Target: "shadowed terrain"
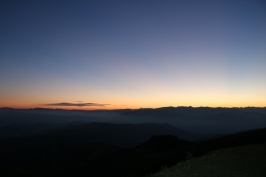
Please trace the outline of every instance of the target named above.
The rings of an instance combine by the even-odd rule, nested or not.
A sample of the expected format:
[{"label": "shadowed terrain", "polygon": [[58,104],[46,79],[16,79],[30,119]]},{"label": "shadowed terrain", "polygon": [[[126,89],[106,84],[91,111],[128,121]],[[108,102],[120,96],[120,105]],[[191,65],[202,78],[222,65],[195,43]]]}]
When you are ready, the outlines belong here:
[{"label": "shadowed terrain", "polygon": [[[114,176],[118,177],[143,176],[158,172],[163,168],[172,166],[191,159],[208,156],[211,152],[226,148],[242,147],[248,145],[255,145],[254,149],[259,148],[260,144],[266,143],[266,128],[241,131],[229,134],[201,134],[188,132],[188,129],[180,129],[175,126],[158,121],[159,120],[164,120],[163,113],[166,113],[165,120],[177,119],[187,119],[191,122],[195,121],[193,126],[197,126],[198,121],[192,118],[193,116],[203,120],[211,120],[212,116],[217,115],[212,121],[219,125],[226,127],[226,124],[222,124],[223,121],[229,121],[228,115],[239,115],[234,120],[240,120],[242,115],[247,118],[244,122],[250,120],[252,115],[259,115],[253,121],[260,121],[261,126],[263,126],[264,117],[263,108],[250,113],[250,109],[232,109],[190,108],[160,108],[162,109],[134,110],[122,110],[112,113],[104,112],[101,117],[102,112],[87,112],[81,111],[82,116],[76,113],[76,122],[71,122],[75,116],[73,112],[68,117],[65,111],[50,110],[44,114],[45,110],[36,110],[0,110],[0,120],[5,124],[1,124],[0,155],[0,172],[1,176],[39,176],[43,177],[50,176]],[[116,123],[90,122],[90,118],[97,119],[109,119],[113,117],[115,120],[119,120],[120,124]],[[134,119],[146,119],[147,122],[141,123],[137,121],[128,124],[128,120],[132,121]],[[155,122],[148,122],[150,116],[154,118]],[[235,155],[242,153],[241,149],[235,148],[234,151],[241,151]],[[252,121],[250,129],[256,124]],[[192,163],[202,163],[196,160]],[[120,121],[125,118],[124,124]],[[186,162],[182,165],[187,167]],[[142,114],[153,114],[148,116]],[[209,160],[205,163],[212,163]],[[9,121],[7,116],[11,116]],[[40,119],[34,116],[40,116]]]}]

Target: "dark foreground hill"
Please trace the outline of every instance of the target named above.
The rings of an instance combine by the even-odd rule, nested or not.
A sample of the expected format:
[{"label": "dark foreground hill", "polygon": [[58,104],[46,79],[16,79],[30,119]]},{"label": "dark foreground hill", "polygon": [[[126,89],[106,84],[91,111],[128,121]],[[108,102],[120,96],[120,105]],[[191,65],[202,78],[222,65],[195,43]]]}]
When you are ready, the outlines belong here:
[{"label": "dark foreground hill", "polygon": [[[239,147],[252,144],[257,144],[258,148],[262,144],[266,143],[266,129],[259,129],[235,134],[211,140],[200,142],[188,142],[172,136],[156,136],[134,148],[130,149],[126,149],[101,143],[93,143],[80,145],[67,141],[64,138],[60,139],[56,136],[48,135],[50,136],[22,137],[10,138],[0,140],[0,174],[7,174],[12,172],[7,170],[11,168],[15,168],[17,174],[22,173],[26,175],[45,177],[62,176],[85,176],[98,177],[113,176],[117,177],[142,176],[157,172],[166,166],[168,167],[195,157],[202,157],[209,153],[222,148]],[[153,149],[159,149],[159,152]]]},{"label": "dark foreground hill", "polygon": [[266,143],[262,144],[255,144],[238,147],[220,149],[209,153],[199,158],[195,158],[178,164],[170,168],[166,168],[159,172],[149,176],[150,177],[190,177],[194,176],[201,177],[259,177],[265,177],[266,173]]}]

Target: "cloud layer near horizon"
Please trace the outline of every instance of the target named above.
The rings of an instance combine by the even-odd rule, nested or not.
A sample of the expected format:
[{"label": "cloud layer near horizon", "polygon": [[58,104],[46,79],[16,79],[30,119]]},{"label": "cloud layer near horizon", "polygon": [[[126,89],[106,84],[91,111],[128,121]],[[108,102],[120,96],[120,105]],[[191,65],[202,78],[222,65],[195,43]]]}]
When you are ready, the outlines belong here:
[{"label": "cloud layer near horizon", "polygon": [[46,106],[76,106],[80,107],[89,106],[105,106],[110,104],[106,104],[92,103],[73,103],[65,102],[61,102],[59,103],[55,103],[43,104]]}]

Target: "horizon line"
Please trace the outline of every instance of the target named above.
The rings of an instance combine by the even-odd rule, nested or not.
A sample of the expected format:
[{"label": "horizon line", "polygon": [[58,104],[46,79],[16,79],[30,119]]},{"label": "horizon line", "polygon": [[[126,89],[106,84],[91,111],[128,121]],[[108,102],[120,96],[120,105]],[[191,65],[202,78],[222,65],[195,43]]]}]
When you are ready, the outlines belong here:
[{"label": "horizon line", "polygon": [[216,109],[221,108],[226,109],[238,109],[253,108],[266,109],[266,106],[262,107],[253,106],[237,107],[236,106],[232,107],[224,107],[220,106],[216,107],[206,106],[196,106],[198,107],[190,106],[166,106],[164,107],[159,107],[153,108],[149,107],[131,108],[112,109],[73,109],[55,108],[49,108],[41,107],[23,108],[5,107],[0,107],[0,109],[5,109],[22,110],[32,110],[36,109],[51,110],[58,110],[75,111],[107,111],[124,110],[133,110],[150,109],[154,109],[171,108],[209,108]]}]

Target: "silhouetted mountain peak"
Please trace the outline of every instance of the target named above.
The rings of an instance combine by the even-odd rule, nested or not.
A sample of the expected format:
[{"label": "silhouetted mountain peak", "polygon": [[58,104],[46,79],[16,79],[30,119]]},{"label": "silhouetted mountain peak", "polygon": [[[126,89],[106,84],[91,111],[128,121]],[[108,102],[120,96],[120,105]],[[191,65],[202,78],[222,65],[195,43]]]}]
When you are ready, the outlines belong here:
[{"label": "silhouetted mountain peak", "polygon": [[4,107],[0,108],[0,110],[6,111],[11,110],[16,110],[13,108],[7,107]]},{"label": "silhouetted mountain peak", "polygon": [[144,149],[149,151],[160,152],[164,152],[171,151],[186,145],[190,143],[189,141],[183,140],[178,138],[178,137],[170,135],[156,135],[147,141],[136,147],[136,149]]}]

